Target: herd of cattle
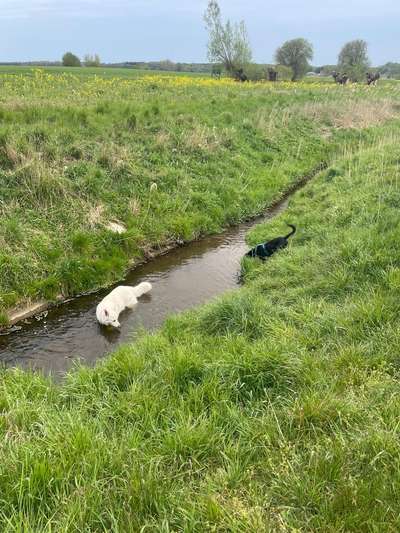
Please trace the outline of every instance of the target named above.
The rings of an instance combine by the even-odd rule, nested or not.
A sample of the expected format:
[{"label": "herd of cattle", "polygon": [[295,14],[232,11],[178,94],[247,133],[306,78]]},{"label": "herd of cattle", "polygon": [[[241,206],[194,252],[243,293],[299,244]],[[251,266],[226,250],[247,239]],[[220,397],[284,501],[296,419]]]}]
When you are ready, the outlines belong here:
[{"label": "herd of cattle", "polygon": [[[331,74],[337,84],[344,85],[349,81],[349,76],[345,73],[342,74],[335,71]],[[380,78],[380,73],[378,72],[374,73],[368,72],[366,74],[366,79],[367,85],[376,85],[378,81]]]},{"label": "herd of cattle", "polygon": [[[349,76],[345,73],[340,73],[335,71],[331,74],[333,78],[337,84],[343,85],[347,84],[350,80]],[[373,72],[366,72],[366,81],[367,85],[376,85],[381,76],[379,72],[371,73]],[[234,77],[236,81],[241,82],[245,82],[249,81],[249,80],[242,67],[234,72]],[[272,68],[268,68],[267,73],[268,81],[274,82],[278,81],[278,72]],[[217,71],[213,72],[213,77],[220,77],[222,73],[222,69]]]}]

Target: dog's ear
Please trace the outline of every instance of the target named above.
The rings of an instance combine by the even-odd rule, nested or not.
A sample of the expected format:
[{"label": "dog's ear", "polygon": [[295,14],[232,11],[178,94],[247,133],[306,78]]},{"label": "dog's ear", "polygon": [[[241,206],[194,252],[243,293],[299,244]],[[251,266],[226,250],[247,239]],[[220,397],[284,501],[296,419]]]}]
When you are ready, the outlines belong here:
[{"label": "dog's ear", "polygon": [[105,308],[104,312],[106,317],[109,317],[109,313]]}]

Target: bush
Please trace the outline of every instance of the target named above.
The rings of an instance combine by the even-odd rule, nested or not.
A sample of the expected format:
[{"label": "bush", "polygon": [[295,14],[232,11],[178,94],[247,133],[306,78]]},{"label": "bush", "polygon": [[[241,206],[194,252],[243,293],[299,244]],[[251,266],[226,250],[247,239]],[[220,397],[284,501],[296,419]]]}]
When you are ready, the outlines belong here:
[{"label": "bush", "polygon": [[291,80],[292,76],[292,72],[291,68],[283,65],[278,65],[274,67],[275,69],[278,73],[278,81],[285,80]]},{"label": "bush", "polygon": [[278,74],[277,81],[290,80],[292,76],[292,72],[291,68],[283,65],[259,64],[253,63],[249,63],[244,69],[244,73],[250,81],[257,81],[268,80],[268,70],[271,69],[276,70]]},{"label": "bush", "polygon": [[70,67],[79,67],[81,66],[81,62],[79,58],[71,52],[66,52],[68,53],[65,53],[62,59],[63,66]]},{"label": "bush", "polygon": [[246,75],[250,81],[257,81],[266,80],[267,78],[267,73],[266,68],[264,65],[254,64],[256,63],[251,63],[246,66],[244,70]]}]

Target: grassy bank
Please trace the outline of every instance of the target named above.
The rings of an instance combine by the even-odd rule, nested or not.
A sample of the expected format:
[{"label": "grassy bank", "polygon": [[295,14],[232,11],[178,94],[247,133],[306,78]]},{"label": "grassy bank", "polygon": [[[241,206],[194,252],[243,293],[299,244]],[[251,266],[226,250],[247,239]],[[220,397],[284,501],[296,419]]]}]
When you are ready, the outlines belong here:
[{"label": "grassy bank", "polygon": [[259,226],[248,236],[251,244],[281,232],[285,220],[298,223],[299,231],[289,248],[265,264],[249,261],[244,264],[247,286],[201,309],[167,321],[165,327],[156,335],[143,337],[137,344],[124,348],[93,370],[83,369],[70,375],[63,386],[17,371],[4,372],[1,378],[0,521],[1,531],[325,531],[396,531],[400,528],[398,483],[400,448],[398,417],[400,406],[398,375],[400,259],[399,224],[399,128],[377,129],[375,142],[339,159],[292,199],[288,212],[267,225]]},{"label": "grassy bank", "polygon": [[[238,84],[230,80],[217,81],[190,77],[148,76],[136,79],[90,77],[36,70],[24,76],[0,73],[0,283],[0,322],[7,323],[9,309],[22,302],[68,296],[109,284],[121,278],[128,267],[148,254],[150,250],[178,240],[191,240],[259,212],[295,180],[347,143],[354,144],[369,134],[361,131],[366,127],[399,115],[399,88],[390,84],[370,89],[363,87],[338,88],[332,84]],[[119,235],[112,232],[109,224],[114,222],[126,227],[126,234]]]}]

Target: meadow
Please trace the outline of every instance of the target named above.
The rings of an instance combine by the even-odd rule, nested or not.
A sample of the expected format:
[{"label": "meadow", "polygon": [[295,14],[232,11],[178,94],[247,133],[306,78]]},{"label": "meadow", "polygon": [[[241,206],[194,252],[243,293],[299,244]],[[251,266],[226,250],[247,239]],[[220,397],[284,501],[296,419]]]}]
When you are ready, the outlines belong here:
[{"label": "meadow", "polygon": [[[15,66],[12,71],[0,70],[0,324],[7,324],[11,310],[33,301],[63,298],[108,285],[120,279],[136,263],[174,243],[193,240],[261,212],[292,184],[323,162],[329,162],[334,155],[371,137],[371,128],[399,116],[399,84],[389,83],[370,88],[363,86],[338,87],[333,84],[311,80],[295,84],[287,82],[238,84],[229,79],[215,80],[205,77],[154,75],[132,77],[87,75],[88,69],[62,72],[51,69],[18,70]],[[111,231],[110,223],[118,223],[127,230],[123,235]]]},{"label": "meadow", "polygon": [[189,72],[182,73],[170,71],[153,71],[146,69],[142,69],[118,67],[75,67],[53,66],[48,66],[36,68],[28,66],[0,65],[0,76],[9,74],[26,77],[26,76],[33,77],[38,70],[54,76],[61,75],[70,74],[80,78],[86,78],[96,76],[104,78],[124,78],[133,79],[149,75],[152,76],[157,75],[158,77],[163,76],[171,77],[178,76],[182,76],[205,77],[205,74]]},{"label": "meadow", "polygon": [[270,223],[255,227],[248,237],[249,244],[257,243],[267,235],[280,234],[285,220],[295,221],[300,229],[288,248],[265,263],[244,259],[245,286],[204,307],[169,319],[159,333],[143,336],[137,343],[123,348],[93,369],[81,368],[70,373],[62,384],[17,370],[2,371],[0,383],[0,529],[5,532],[29,531],[104,532],[240,531],[281,532],[291,531],[356,532],[398,531],[400,527],[399,364],[400,223],[398,213],[400,205],[399,121],[391,121],[365,129],[361,139],[342,145],[325,170],[292,198],[287,212]]}]

